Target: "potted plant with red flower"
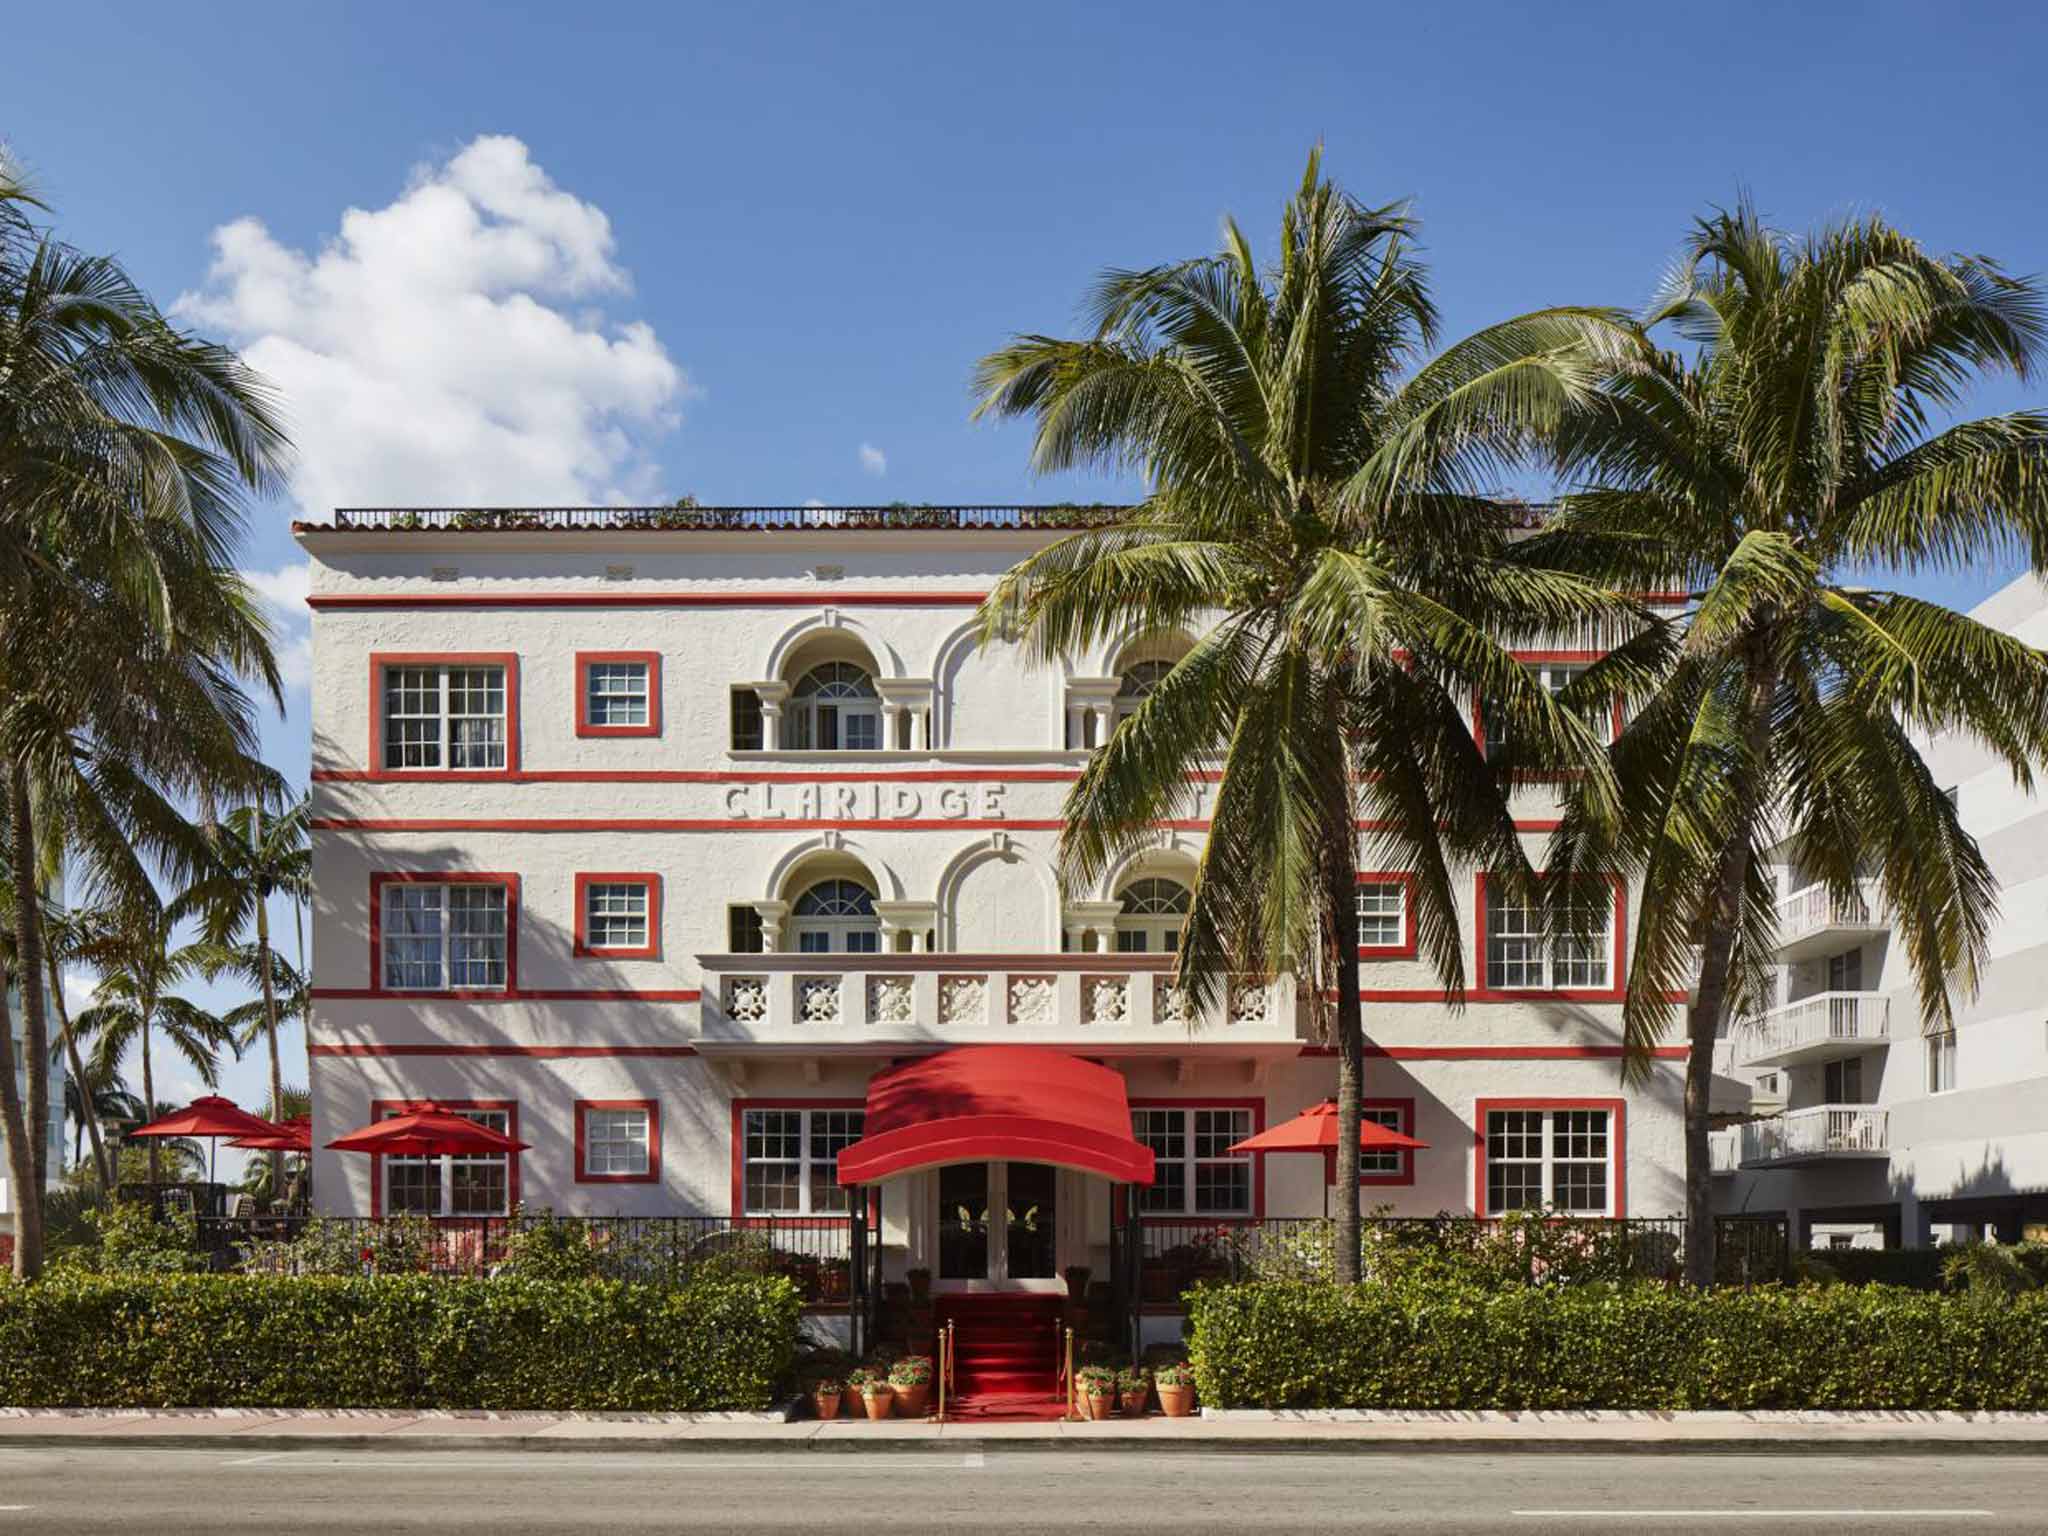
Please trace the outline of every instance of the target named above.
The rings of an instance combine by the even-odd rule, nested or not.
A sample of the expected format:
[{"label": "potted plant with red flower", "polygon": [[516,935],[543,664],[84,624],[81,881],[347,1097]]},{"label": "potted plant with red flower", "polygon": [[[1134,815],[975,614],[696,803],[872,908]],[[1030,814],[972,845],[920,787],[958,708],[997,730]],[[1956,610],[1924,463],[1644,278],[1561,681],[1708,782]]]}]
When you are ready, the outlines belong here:
[{"label": "potted plant with red flower", "polygon": [[933,1364],[930,1357],[922,1355],[906,1355],[897,1360],[889,1371],[887,1380],[895,1392],[897,1413],[905,1417],[923,1417],[927,1411],[933,1378]]},{"label": "potted plant with red flower", "polygon": [[1153,1383],[1163,1411],[1169,1418],[1190,1416],[1194,1406],[1195,1384],[1193,1369],[1186,1361],[1179,1361],[1160,1366],[1154,1373]]},{"label": "potted plant with red flower", "polygon": [[1117,1388],[1123,1416],[1127,1418],[1143,1418],[1148,1410],[1151,1387],[1151,1375],[1140,1365],[1120,1370],[1117,1374]]},{"label": "potted plant with red flower", "polygon": [[1076,1383],[1090,1419],[1099,1420],[1109,1418],[1115,1410],[1118,1390],[1117,1373],[1106,1365],[1088,1365],[1076,1371]]}]

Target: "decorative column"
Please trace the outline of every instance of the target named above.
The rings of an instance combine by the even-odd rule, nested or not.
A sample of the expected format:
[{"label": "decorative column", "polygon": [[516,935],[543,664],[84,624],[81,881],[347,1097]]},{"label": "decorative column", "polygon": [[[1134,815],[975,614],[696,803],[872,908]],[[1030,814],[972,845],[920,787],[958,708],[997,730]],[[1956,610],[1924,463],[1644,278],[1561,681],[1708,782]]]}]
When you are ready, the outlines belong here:
[{"label": "decorative column", "polygon": [[763,744],[765,750],[778,751],[783,749],[782,731],[783,709],[791,693],[790,685],[779,680],[755,683],[753,687],[760,700],[763,718]]},{"label": "decorative column", "polygon": [[1083,726],[1092,719],[1094,726],[1092,746],[1098,748],[1106,743],[1113,723],[1114,700],[1121,686],[1120,679],[1074,677],[1067,681],[1067,705],[1072,726],[1074,744],[1077,749],[1091,744]]},{"label": "decorative column", "polygon": [[777,900],[765,900],[752,903],[761,920],[764,951],[772,953],[781,950],[781,934],[783,925],[790,911],[789,903]]}]

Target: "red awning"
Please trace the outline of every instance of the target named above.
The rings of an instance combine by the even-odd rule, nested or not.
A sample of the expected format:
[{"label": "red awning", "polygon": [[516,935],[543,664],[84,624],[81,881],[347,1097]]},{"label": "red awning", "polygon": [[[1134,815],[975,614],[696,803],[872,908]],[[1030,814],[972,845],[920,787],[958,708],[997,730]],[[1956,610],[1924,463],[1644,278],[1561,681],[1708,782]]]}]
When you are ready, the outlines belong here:
[{"label": "red awning", "polygon": [[1116,1181],[1150,1186],[1154,1179],[1153,1152],[1133,1139],[1124,1079],[1118,1072],[1059,1051],[1029,1046],[995,1045],[953,1049],[879,1074],[869,1082],[863,1137],[840,1152],[838,1178],[845,1185],[864,1185],[923,1168],[994,1159],[1035,1161],[1097,1174]]}]

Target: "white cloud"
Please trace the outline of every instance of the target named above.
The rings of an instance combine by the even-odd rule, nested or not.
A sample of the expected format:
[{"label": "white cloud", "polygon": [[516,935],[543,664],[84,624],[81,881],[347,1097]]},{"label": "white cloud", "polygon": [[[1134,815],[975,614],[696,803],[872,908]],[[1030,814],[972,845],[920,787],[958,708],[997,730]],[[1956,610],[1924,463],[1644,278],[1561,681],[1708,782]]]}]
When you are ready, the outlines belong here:
[{"label": "white cloud", "polygon": [[887,457],[882,450],[867,442],[862,442],[858,450],[858,456],[861,467],[868,473],[879,477],[887,473]]},{"label": "white cloud", "polygon": [[646,321],[609,319],[597,305],[630,293],[605,212],[554,185],[517,138],[485,135],[443,163],[418,168],[403,194],[382,208],[344,210],[338,233],[314,253],[285,246],[255,217],[240,218],[214,231],[215,258],[202,289],[179,297],[174,311],[186,321],[222,333],[283,392],[298,457],[291,490],[306,515],[324,518],[334,505],[599,503],[650,492],[658,476],[648,444],[672,427],[689,382]]},{"label": "white cloud", "polygon": [[91,973],[79,970],[65,970],[61,975],[65,1009],[74,1018],[97,1001],[98,979]]},{"label": "white cloud", "polygon": [[272,571],[246,570],[240,573],[264,602],[277,626],[277,656],[286,688],[296,690],[306,687],[310,679],[312,656],[306,599],[310,589],[311,561],[289,564]]}]

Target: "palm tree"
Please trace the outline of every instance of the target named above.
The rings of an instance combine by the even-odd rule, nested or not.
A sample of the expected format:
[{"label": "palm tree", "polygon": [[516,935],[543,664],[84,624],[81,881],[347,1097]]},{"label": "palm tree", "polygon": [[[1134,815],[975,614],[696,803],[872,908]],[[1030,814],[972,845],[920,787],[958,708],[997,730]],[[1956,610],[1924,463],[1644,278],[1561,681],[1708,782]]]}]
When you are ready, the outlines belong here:
[{"label": "palm tree", "polygon": [[[143,1102],[156,1105],[153,1044],[159,1034],[209,1088],[218,1085],[218,1051],[234,1043],[225,1021],[170,989],[183,981],[206,974],[218,961],[216,948],[202,941],[178,945],[176,908],[155,905],[134,911],[95,942],[87,952],[101,973],[96,1002],[73,1021],[79,1037],[94,1044],[90,1070],[98,1076],[113,1074],[130,1048],[138,1048]],[[149,1177],[155,1183],[161,1171],[154,1141],[149,1151]]]},{"label": "palm tree", "polygon": [[1697,1000],[1687,1009],[1687,1279],[1705,1286],[1714,1272],[1707,1133],[1713,1046],[1731,1013],[1764,1007],[1777,925],[1771,858],[1783,852],[1844,903],[1873,868],[1903,938],[1927,1020],[1949,1021],[1956,996],[1974,993],[1996,902],[1993,874],[1913,744],[1916,734],[1957,731],[1978,741],[2025,786],[2048,749],[2048,657],[1935,602],[1863,585],[1870,572],[1971,568],[2018,549],[2048,564],[2048,415],[2026,411],[1942,425],[1982,370],[2031,374],[2047,334],[2041,290],[1979,257],[1935,257],[1875,217],[1797,239],[1765,227],[1746,204],[1698,223],[1685,257],[1642,320],[1695,345],[1686,353],[1641,344],[1621,355],[1592,405],[1557,435],[1556,459],[1571,488],[1529,557],[1566,564],[1628,587],[1691,594],[1682,648],[1613,750],[1626,814],[1599,826],[1568,812],[1551,856],[1554,866],[1593,867],[1619,857],[1643,874],[1625,1011],[1630,1071],[1641,1074],[1701,947]]},{"label": "palm tree", "polygon": [[[202,916],[206,938],[224,951],[222,969],[234,971],[259,991],[256,1019],[244,1023],[231,1014],[238,1054],[248,1048],[260,1031],[268,1048],[271,1101],[281,1101],[284,1086],[278,1039],[280,989],[291,993],[289,1012],[302,1010],[304,986],[296,971],[272,950],[268,906],[272,896],[286,896],[296,909],[310,890],[310,854],[307,843],[307,801],[303,796],[280,816],[266,820],[261,802],[236,809],[219,822],[210,841],[210,858],[196,882],[186,888],[182,901]],[[282,1188],[283,1153],[271,1153],[273,1183]],[[246,928],[254,929],[254,944],[232,949]]]},{"label": "palm tree", "polygon": [[95,1174],[100,1188],[112,1189],[113,1168],[106,1158],[101,1137],[101,1126],[111,1124],[132,1126],[147,1123],[141,1100],[117,1080],[110,1081],[75,1072],[66,1076],[64,1088],[64,1112],[74,1125],[74,1165],[82,1164],[85,1139],[89,1131],[95,1148]]},{"label": "palm tree", "polygon": [[[304,1178],[309,1168],[310,1157],[294,1153],[266,1159],[252,1159],[246,1165],[241,1188],[255,1198],[260,1209],[283,1199],[302,1207]],[[281,1095],[270,1098],[263,1112],[265,1118],[277,1123],[297,1117],[311,1117],[311,1092],[305,1087],[285,1084]],[[260,1019],[249,1021],[260,1027]]]},{"label": "palm tree", "polygon": [[[1094,332],[1079,340],[1024,335],[978,365],[979,415],[1033,417],[1038,472],[1086,466],[1143,473],[1151,494],[1117,524],[1065,537],[999,581],[982,609],[985,639],[1019,638],[1033,658],[1052,663],[1131,629],[1201,634],[1094,757],[1069,796],[1059,862],[1070,889],[1097,877],[1164,819],[1189,815],[1197,771],[1222,764],[1176,978],[1199,1009],[1231,973],[1295,973],[1325,1023],[1332,994],[1339,1073],[1337,1187],[1357,1190],[1364,1050],[1354,911],[1361,816],[1374,854],[1414,870],[1418,941],[1453,1001],[1463,1000],[1457,864],[1530,878],[1504,772],[1477,750],[1464,710],[1472,690],[1496,701],[1509,726],[1553,760],[1585,764],[1588,807],[1613,786],[1592,729],[1535,683],[1505,647],[1540,636],[1618,632],[1631,613],[1599,587],[1508,560],[1515,519],[1477,490],[1506,454],[1558,423],[1594,379],[1593,352],[1612,324],[1591,312],[1545,311],[1479,333],[1402,378],[1435,337],[1436,317],[1402,207],[1365,208],[1322,179],[1318,152],[1283,215],[1278,266],[1263,271],[1234,222],[1220,254],[1148,270],[1106,272],[1090,299]],[[1360,1215],[1356,1197],[1338,1201],[1338,1278],[1358,1278]]]},{"label": "palm tree", "polygon": [[[15,1270],[28,1277],[40,1270],[40,1214],[49,1108],[39,879],[68,854],[80,861],[87,890],[140,901],[150,860],[169,854],[177,874],[193,862],[188,823],[176,807],[210,789],[241,799],[259,787],[254,719],[237,679],[252,676],[280,695],[266,620],[233,566],[245,495],[277,487],[286,446],[269,392],[231,353],[175,330],[113,262],[76,253],[33,224],[38,205],[9,166],[0,162],[0,667],[0,788],[14,880],[15,966],[28,1043],[26,1098],[16,1091],[11,1030],[0,1000],[0,1115],[21,1200],[16,1216]],[[68,818],[55,838],[40,825],[50,815]]]}]

